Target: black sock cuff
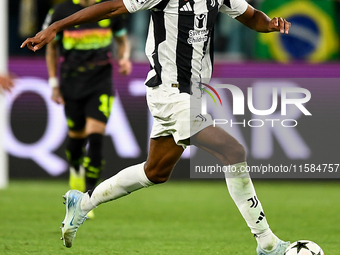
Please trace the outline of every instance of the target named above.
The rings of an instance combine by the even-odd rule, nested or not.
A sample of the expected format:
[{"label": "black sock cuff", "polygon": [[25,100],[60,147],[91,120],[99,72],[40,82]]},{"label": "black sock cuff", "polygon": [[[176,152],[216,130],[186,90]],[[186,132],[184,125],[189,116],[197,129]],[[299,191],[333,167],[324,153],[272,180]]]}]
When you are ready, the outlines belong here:
[{"label": "black sock cuff", "polygon": [[66,152],[68,159],[69,162],[78,161],[83,155],[83,149],[85,146],[87,138],[80,139],[77,139],[69,137],[68,138],[68,142],[66,146]]},{"label": "black sock cuff", "polygon": [[98,133],[93,133],[89,135],[88,136],[87,138],[90,144],[93,143],[102,143],[103,137],[103,135]]}]

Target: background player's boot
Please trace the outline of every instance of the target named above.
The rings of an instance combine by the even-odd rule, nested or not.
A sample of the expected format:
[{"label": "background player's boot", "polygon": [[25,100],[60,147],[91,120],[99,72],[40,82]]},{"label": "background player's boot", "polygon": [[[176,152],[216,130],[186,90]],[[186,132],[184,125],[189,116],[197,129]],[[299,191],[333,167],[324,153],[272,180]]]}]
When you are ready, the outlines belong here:
[{"label": "background player's boot", "polygon": [[72,190],[78,190],[82,192],[85,192],[86,187],[85,180],[85,170],[83,166],[81,164],[79,167],[79,171],[76,171],[74,167],[71,166],[69,170],[69,175],[70,173],[69,180],[69,185]]},{"label": "background player's boot", "polygon": [[259,246],[257,248],[257,254],[260,255],[284,255],[284,253],[287,248],[290,244],[290,242],[285,242],[281,240],[280,240],[278,244],[277,245],[276,249],[275,249],[272,251],[268,252],[264,250]]},{"label": "background player's boot", "polygon": [[81,205],[81,200],[84,194],[84,193],[81,192],[76,190],[70,190],[63,196],[65,200],[66,210],[66,214],[64,220],[63,220],[61,229],[62,231],[62,238],[64,246],[68,247],[68,248],[72,247],[73,242],[76,235],[76,233],[80,225],[87,219],[86,214],[86,212],[83,212],[80,207]]}]

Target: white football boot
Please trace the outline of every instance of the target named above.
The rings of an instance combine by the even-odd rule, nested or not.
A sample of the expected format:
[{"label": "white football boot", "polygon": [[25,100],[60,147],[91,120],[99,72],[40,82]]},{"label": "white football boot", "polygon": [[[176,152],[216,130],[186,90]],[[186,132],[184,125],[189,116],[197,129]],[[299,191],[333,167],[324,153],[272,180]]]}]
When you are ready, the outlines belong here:
[{"label": "white football boot", "polygon": [[66,208],[66,215],[62,223],[62,228],[61,226],[62,234],[63,245],[69,248],[72,247],[73,242],[76,235],[77,230],[82,223],[87,219],[86,213],[82,211],[80,207],[81,205],[81,201],[84,194],[84,193],[81,192],[77,190],[69,190],[64,196]]},{"label": "white football boot", "polygon": [[257,251],[256,249],[258,255],[284,255],[285,251],[290,244],[290,242],[285,242],[281,240],[280,240],[277,245],[277,247],[273,250],[269,252],[268,252],[264,250],[259,246],[257,247]]}]

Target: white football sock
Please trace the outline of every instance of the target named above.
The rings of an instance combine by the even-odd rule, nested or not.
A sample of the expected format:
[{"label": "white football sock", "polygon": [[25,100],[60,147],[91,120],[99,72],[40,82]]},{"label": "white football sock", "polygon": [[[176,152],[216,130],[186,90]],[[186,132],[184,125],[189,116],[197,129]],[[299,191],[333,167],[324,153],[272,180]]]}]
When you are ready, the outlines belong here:
[{"label": "white football sock", "polygon": [[266,251],[271,251],[276,248],[277,244],[278,244],[279,238],[269,229],[263,233],[255,236],[256,238],[256,240],[259,246]]},{"label": "white football sock", "polygon": [[125,168],[115,175],[99,184],[94,190],[90,197],[87,191],[84,196],[81,202],[81,208],[85,213],[93,209],[100,204],[106,202],[117,199],[139,189],[153,185],[153,184],[147,177],[144,171],[144,167],[145,161],[143,163]]},{"label": "white football sock", "polygon": [[257,240],[261,248],[269,251],[276,248],[278,238],[274,235],[270,229],[264,214],[261,203],[258,199],[252,182],[248,172],[245,171],[247,166],[246,161],[241,163],[235,164],[230,166],[231,172],[226,172],[226,181],[230,195],[234,201],[250,229],[253,234],[257,237]]}]

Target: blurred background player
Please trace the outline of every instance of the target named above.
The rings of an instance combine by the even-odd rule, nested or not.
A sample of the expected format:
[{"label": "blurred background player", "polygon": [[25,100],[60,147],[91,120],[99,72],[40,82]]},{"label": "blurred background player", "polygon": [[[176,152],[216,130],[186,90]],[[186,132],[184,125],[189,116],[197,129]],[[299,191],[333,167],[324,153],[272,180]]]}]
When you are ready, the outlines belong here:
[{"label": "blurred background player", "polygon": [[[46,59],[50,85],[52,89],[52,100],[58,104],[64,104],[64,108],[68,127],[68,139],[66,150],[70,173],[69,182],[71,189],[76,189],[82,191],[93,189],[98,181],[103,166],[102,149],[103,137],[114,99],[112,84],[112,65],[113,37],[117,47],[117,55],[120,74],[127,75],[131,73],[130,48],[126,30],[124,16],[120,16],[111,19],[107,19],[97,22],[73,27],[59,33],[53,41],[46,48]],[[48,12],[43,28],[56,21],[64,18],[88,6],[105,1],[95,0],[68,0],[57,5]],[[57,76],[58,62],[60,63],[60,87]],[[87,152],[85,154],[85,146],[88,142]],[[94,216],[92,211],[89,217]]]}]

